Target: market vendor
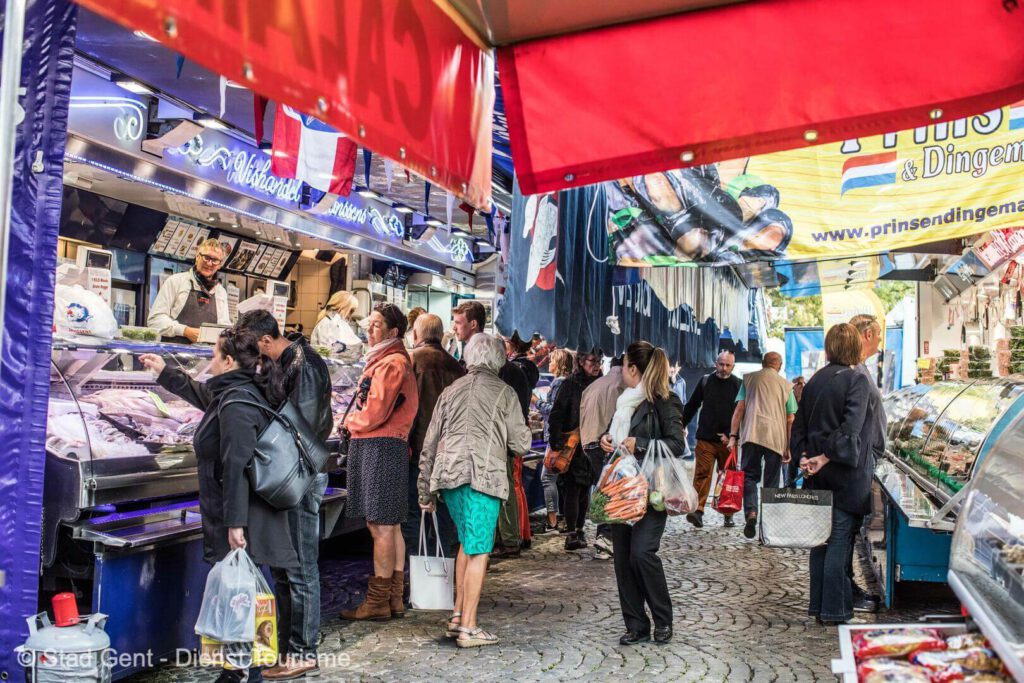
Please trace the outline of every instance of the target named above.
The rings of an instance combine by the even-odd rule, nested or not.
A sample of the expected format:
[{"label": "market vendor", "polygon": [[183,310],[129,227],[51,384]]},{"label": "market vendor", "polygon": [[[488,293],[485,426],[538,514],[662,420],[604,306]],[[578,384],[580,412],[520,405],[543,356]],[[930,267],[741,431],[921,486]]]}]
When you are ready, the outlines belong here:
[{"label": "market vendor", "polygon": [[164,341],[178,343],[193,343],[199,340],[200,327],[204,324],[230,325],[227,293],[224,287],[217,281],[216,276],[224,261],[225,254],[221,245],[217,240],[212,238],[203,242],[198,249],[195,264],[190,270],[169,276],[161,286],[148,317],[147,325],[158,330]]}]

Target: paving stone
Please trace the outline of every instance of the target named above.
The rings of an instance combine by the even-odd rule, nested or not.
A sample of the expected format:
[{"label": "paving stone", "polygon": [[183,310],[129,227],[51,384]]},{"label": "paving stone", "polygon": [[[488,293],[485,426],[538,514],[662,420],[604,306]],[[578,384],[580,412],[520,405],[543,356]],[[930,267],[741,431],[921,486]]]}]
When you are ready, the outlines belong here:
[{"label": "paving stone", "polygon": [[[480,605],[480,624],[502,638],[499,646],[463,651],[443,637],[445,614],[410,611],[405,618],[382,623],[352,623],[339,620],[338,611],[362,600],[371,566],[367,559],[325,560],[323,570],[323,638],[320,655],[336,657],[334,666],[323,666],[320,682],[473,680],[560,681],[601,681],[615,678],[642,681],[747,681],[777,683],[833,680],[829,661],[838,655],[837,630],[817,626],[806,614],[807,552],[763,547],[742,537],[739,529],[724,529],[717,514],[708,513],[705,528],[697,531],[677,517],[669,521],[661,552],[674,605],[675,638],[669,645],[646,644],[630,648],[617,644],[623,630],[611,562],[594,559],[592,548],[572,553],[563,551],[564,536],[540,536],[521,558],[496,562],[489,571]],[[217,671],[168,667],[134,676],[130,683],[213,683]],[[927,613],[956,611],[955,601],[933,596],[865,620],[912,621]],[[863,557],[858,572],[865,584]]]}]

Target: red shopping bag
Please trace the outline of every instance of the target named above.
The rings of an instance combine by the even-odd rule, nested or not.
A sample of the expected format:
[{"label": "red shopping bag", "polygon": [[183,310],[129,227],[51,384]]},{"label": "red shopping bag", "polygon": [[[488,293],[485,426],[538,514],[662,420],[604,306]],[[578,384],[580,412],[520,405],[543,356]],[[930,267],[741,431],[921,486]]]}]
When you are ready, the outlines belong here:
[{"label": "red shopping bag", "polygon": [[729,515],[742,511],[743,505],[744,472],[736,468],[737,451],[732,449],[723,469],[719,471],[714,494],[713,507],[716,511],[724,515]]}]

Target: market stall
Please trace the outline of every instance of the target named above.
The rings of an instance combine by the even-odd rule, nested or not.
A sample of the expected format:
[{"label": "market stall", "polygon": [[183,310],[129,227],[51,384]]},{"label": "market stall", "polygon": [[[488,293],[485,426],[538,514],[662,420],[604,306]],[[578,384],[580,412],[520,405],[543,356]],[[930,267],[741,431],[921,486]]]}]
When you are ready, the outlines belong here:
[{"label": "market stall", "polygon": [[[1015,411],[1004,411],[1001,418],[986,414],[994,426],[983,439],[965,429],[961,443],[971,444],[962,462],[951,439],[933,479],[946,490],[964,491],[953,533],[948,573],[949,583],[963,605],[967,618],[964,623],[884,624],[839,626],[841,658],[833,661],[833,671],[844,681],[864,680],[872,670],[901,670],[905,680],[962,680],[967,676],[987,673],[997,677],[1005,671],[1016,680],[1024,680],[1024,524],[1020,512],[1024,504],[1024,469],[1021,465],[1020,445],[1024,436],[1024,416]],[[953,463],[968,462],[966,472],[941,468],[948,455]],[[943,393],[943,402],[949,395],[962,395],[974,386],[953,386]],[[992,394],[988,386],[977,387],[980,394]],[[985,442],[979,453],[972,446],[978,441]],[[960,401],[958,397],[946,403],[950,408]],[[1021,392],[1016,388],[1010,392],[1016,399]],[[934,462],[933,455],[924,455],[923,460]]]}]

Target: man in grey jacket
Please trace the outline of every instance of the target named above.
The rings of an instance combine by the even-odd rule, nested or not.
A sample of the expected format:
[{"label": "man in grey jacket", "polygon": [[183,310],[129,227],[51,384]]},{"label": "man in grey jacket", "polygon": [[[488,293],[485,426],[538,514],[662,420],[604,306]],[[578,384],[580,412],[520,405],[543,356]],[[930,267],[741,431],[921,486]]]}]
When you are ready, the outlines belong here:
[{"label": "man in grey jacket", "polygon": [[[877,377],[873,376],[865,363],[868,359],[878,354],[882,338],[883,330],[875,315],[860,314],[853,317],[849,322],[860,332],[862,341],[862,355],[861,362],[855,369],[865,375],[870,381],[871,393],[869,397],[868,420],[874,421],[872,452],[875,462],[885,454],[886,418],[881,393],[878,388]],[[848,568],[853,592],[854,612],[877,612],[880,599],[861,588],[854,579],[853,562],[855,543],[852,543]]]}]

